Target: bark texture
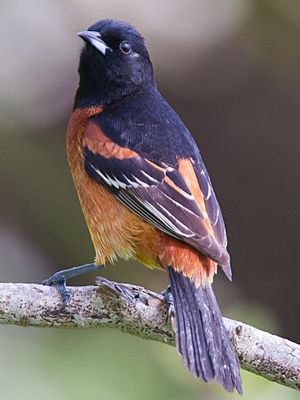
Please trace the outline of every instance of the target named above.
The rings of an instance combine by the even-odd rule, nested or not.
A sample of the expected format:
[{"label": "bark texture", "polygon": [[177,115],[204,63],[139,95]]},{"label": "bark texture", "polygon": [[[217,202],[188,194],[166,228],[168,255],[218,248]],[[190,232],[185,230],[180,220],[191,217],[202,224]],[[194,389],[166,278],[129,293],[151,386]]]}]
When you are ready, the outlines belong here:
[{"label": "bark texture", "polygon": [[[166,324],[167,318],[167,310],[165,301],[161,295],[137,286],[112,282],[104,278],[97,277],[97,286],[70,287],[71,299],[69,305],[63,310],[60,297],[55,288],[36,284],[0,283],[0,324],[14,324],[22,326],[53,327],[69,328],[114,327],[131,334],[169,344],[175,345],[174,334],[171,324]],[[268,379],[292,388],[300,390],[300,345],[285,339],[260,330],[240,322],[224,318],[225,325],[234,346],[241,362],[241,367],[246,370],[255,373]]]}]

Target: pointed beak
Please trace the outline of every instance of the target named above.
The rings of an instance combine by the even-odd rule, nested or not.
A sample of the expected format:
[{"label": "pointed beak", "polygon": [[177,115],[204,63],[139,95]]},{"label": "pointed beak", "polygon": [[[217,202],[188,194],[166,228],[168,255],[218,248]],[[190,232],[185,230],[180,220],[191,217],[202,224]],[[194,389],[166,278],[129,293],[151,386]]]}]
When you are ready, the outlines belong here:
[{"label": "pointed beak", "polygon": [[113,51],[112,50],[101,38],[101,36],[99,32],[95,31],[83,31],[76,34],[83,39],[86,42],[90,44],[104,55],[106,55],[107,50]]}]

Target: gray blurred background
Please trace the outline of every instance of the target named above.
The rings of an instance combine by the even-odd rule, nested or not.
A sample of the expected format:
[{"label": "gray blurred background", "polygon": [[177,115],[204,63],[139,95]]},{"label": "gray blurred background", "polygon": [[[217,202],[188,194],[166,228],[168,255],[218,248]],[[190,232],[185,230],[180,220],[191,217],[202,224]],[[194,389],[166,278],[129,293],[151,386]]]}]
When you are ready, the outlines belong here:
[{"label": "gray blurred background", "polygon": [[[0,281],[38,282],[59,269],[92,261],[94,252],[70,176],[65,153],[65,132],[78,80],[77,73],[78,59],[82,43],[75,33],[85,29],[99,18],[118,18],[130,21],[144,34],[155,66],[157,83],[162,93],[183,119],[197,140],[218,196],[227,226],[234,278],[232,285],[219,273],[215,280],[215,289],[224,314],[297,341],[299,337],[299,201],[300,51],[299,44],[300,22],[300,0],[181,0],[166,1],[36,0],[2,0],[0,6],[0,188]],[[229,395],[215,385],[206,385],[191,377],[173,348],[125,335],[113,330],[82,331],[50,330],[6,326],[0,328],[0,397],[4,399],[176,399],[180,400],[209,399],[236,399],[239,395]],[[111,279],[141,284],[153,290],[162,290],[167,283],[164,273],[149,271],[135,264],[122,262],[108,268],[104,275]],[[296,399],[296,392],[268,382],[249,373],[243,373],[245,399]],[[93,274],[71,283],[84,284],[93,282]]]}]

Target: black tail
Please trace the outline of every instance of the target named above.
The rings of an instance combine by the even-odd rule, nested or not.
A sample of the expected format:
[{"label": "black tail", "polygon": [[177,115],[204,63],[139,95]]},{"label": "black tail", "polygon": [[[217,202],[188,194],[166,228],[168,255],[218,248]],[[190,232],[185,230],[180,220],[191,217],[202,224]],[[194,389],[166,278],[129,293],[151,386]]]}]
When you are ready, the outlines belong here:
[{"label": "black tail", "polygon": [[210,284],[196,288],[193,282],[182,274],[169,267],[168,269],[176,316],[176,342],[178,351],[183,357],[185,365],[195,376],[200,377],[207,382],[215,378],[227,391],[233,391],[235,388],[241,395],[242,391],[239,362],[231,343],[224,325],[220,310]]}]

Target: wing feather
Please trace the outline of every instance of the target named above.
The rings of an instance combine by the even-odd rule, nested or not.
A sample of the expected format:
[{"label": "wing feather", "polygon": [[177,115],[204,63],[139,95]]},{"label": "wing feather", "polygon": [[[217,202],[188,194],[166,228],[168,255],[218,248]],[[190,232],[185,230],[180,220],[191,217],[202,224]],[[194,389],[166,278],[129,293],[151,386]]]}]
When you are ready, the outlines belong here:
[{"label": "wing feather", "polygon": [[[84,149],[85,167],[90,176],[107,187],[120,201],[134,212],[157,228],[165,233],[189,244],[222,265],[227,265],[229,261],[229,256],[226,250],[226,235],[220,210],[207,173],[204,166],[199,172],[195,169],[199,185],[204,198],[205,210],[199,206],[194,195],[190,190],[184,177],[178,169],[163,163],[155,162],[137,154],[133,157],[119,159],[93,152],[86,146]],[[211,232],[208,228],[209,223],[212,227]]]}]

